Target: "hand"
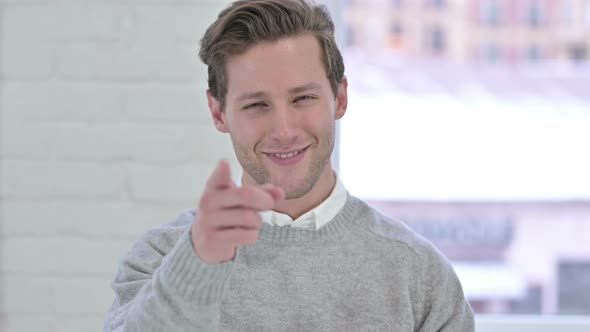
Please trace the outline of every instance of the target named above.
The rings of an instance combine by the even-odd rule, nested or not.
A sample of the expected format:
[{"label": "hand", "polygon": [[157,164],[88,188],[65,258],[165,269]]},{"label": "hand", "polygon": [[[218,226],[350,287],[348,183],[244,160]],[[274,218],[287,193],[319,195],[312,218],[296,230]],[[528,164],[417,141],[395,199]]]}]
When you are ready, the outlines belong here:
[{"label": "hand", "polygon": [[282,189],[271,184],[261,186],[247,185],[240,188],[232,181],[229,164],[222,160],[218,164],[208,181],[199,203],[196,217],[191,227],[191,234],[194,250],[201,260],[210,264],[218,263],[230,260],[234,257],[238,247],[254,243],[258,240],[258,235],[262,222],[259,212],[272,209],[278,201],[283,199],[285,195]]}]

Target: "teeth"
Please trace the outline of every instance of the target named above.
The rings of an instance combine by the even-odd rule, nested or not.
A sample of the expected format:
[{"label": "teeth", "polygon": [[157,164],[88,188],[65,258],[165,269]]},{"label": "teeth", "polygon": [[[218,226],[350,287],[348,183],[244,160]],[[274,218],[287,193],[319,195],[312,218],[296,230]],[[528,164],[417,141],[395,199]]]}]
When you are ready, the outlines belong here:
[{"label": "teeth", "polygon": [[297,151],[286,154],[274,154],[272,155],[278,158],[285,159],[291,158],[296,155],[298,155],[300,151]]}]

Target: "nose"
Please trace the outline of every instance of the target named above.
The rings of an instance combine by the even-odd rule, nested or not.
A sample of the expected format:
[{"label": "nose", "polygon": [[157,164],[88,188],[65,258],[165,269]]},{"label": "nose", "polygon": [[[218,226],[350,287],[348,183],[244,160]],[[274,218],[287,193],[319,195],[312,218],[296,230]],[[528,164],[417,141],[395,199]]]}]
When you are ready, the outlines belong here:
[{"label": "nose", "polygon": [[280,107],[276,107],[273,113],[273,123],[272,138],[276,141],[283,145],[289,145],[293,143],[297,140],[297,120],[296,111],[291,109],[287,106]]}]

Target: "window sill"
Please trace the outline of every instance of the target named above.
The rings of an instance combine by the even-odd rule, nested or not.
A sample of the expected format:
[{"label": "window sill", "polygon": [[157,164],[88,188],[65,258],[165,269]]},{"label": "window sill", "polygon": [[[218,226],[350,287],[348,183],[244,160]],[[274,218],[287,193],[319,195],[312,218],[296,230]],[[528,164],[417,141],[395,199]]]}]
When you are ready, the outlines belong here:
[{"label": "window sill", "polygon": [[536,315],[476,315],[476,331],[481,332],[495,332],[499,331],[506,332],[584,332],[590,331],[590,316],[570,316]]}]

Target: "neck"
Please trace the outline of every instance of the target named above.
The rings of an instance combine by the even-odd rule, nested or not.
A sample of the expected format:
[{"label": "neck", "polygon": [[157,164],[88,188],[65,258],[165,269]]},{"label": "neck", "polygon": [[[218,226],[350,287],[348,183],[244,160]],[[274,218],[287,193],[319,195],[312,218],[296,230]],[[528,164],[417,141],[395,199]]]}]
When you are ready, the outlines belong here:
[{"label": "neck", "polygon": [[[335,186],[336,178],[330,162],[328,163],[322,173],[320,177],[309,192],[302,196],[297,198],[283,200],[277,203],[274,209],[274,211],[289,215],[294,220],[298,218],[307,212],[318,206],[329,197]],[[245,173],[242,182],[247,183]]]}]

